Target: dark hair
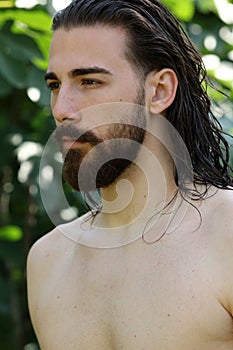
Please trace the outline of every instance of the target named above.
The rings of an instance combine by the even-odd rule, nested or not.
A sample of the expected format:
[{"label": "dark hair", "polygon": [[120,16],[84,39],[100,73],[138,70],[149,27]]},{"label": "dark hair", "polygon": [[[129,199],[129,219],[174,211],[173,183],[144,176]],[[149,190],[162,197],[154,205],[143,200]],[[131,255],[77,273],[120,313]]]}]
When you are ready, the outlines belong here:
[{"label": "dark hair", "polygon": [[[149,72],[166,68],[170,68],[176,73],[179,83],[176,97],[173,103],[167,110],[166,117],[178,131],[186,146],[191,158],[195,184],[204,184],[206,189],[204,193],[195,194],[198,198],[206,193],[209,185],[225,189],[233,186],[232,170],[229,164],[229,145],[225,138],[221,126],[211,110],[211,103],[206,90],[207,83],[206,71],[200,55],[196,50],[177,20],[163,4],[157,0],[135,0],[131,1],[123,0],[75,0],[67,8],[57,13],[53,20],[52,30],[56,30],[60,28],[67,30],[80,26],[104,25],[114,27],[121,27],[125,29],[128,35],[128,39],[126,56],[131,64],[145,77]],[[183,182],[187,174],[177,180],[180,189],[188,191]]]}]

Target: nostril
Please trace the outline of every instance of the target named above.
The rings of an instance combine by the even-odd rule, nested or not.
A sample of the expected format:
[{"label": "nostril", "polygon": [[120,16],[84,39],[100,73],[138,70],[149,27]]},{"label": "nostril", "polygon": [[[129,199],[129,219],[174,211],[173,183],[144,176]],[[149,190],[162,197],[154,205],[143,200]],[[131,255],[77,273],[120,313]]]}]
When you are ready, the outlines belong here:
[{"label": "nostril", "polygon": [[74,119],[70,117],[63,117],[62,120],[62,122],[72,122]]},{"label": "nostril", "polygon": [[70,112],[58,113],[54,113],[54,110],[53,113],[55,120],[59,122],[60,123],[76,123],[80,121],[80,116],[74,113]]}]

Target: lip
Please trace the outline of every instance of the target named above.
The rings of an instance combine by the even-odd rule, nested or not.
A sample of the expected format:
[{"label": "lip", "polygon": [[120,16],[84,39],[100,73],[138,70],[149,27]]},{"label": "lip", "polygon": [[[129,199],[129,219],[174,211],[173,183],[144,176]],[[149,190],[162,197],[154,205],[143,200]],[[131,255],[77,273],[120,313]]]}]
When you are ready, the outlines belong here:
[{"label": "lip", "polygon": [[78,141],[71,138],[72,137],[65,136],[65,138],[64,136],[62,140],[63,142],[63,147],[66,149],[76,149],[80,147],[82,145],[86,143],[84,142]]}]

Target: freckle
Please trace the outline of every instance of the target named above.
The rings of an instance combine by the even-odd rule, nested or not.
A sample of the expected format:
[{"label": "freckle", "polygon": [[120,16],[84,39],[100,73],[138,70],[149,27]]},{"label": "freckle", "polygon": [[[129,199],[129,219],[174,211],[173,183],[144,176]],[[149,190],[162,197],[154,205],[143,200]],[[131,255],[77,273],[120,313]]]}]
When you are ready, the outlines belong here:
[{"label": "freckle", "polygon": [[77,309],[77,306],[75,304],[74,308]]},{"label": "freckle", "polygon": [[170,314],[167,314],[167,317],[170,317]]},{"label": "freckle", "polygon": [[134,335],[135,338],[138,336]]},{"label": "freckle", "polygon": [[60,296],[57,296],[57,299],[60,299]]},{"label": "freckle", "polygon": [[124,99],[120,99],[120,102],[124,101],[122,100]]}]

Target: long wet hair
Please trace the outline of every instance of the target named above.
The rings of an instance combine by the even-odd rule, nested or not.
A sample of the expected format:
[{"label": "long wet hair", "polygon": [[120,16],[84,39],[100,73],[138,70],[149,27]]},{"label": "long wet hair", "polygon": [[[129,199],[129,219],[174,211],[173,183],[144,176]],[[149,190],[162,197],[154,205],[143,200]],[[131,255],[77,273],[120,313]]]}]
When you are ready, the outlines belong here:
[{"label": "long wet hair", "polygon": [[[91,26],[100,25],[123,28],[126,32],[128,41],[125,54],[129,62],[140,76],[145,78],[150,72],[167,68],[172,69],[176,74],[179,82],[175,100],[166,112],[166,118],[177,130],[184,142],[191,158],[194,184],[203,184],[205,189],[203,193],[197,192],[192,194],[198,199],[206,194],[208,187],[212,185],[218,188],[227,189],[233,186],[232,170],[229,161],[230,156],[229,145],[225,138],[221,126],[211,110],[211,102],[206,90],[208,83],[206,72],[201,56],[194,47],[177,20],[163,4],[157,0],[75,0],[65,9],[57,13],[54,18],[52,28],[55,31],[60,28],[67,30],[82,26]],[[190,174],[183,165],[184,172],[178,179],[176,168],[174,172],[174,177],[179,188],[185,192],[189,191],[187,184]],[[178,158],[182,163],[182,156],[178,154]]]}]

